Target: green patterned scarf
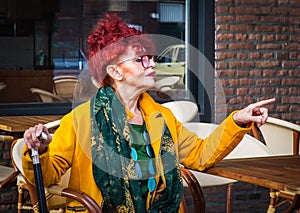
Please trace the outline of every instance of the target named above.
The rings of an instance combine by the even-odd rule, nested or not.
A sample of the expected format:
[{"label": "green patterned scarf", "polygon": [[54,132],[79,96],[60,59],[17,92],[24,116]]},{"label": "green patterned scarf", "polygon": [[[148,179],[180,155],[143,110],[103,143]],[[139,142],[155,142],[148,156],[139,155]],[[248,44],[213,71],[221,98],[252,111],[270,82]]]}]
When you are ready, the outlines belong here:
[{"label": "green patterned scarf", "polygon": [[[129,128],[126,119],[126,115],[124,107],[119,100],[111,87],[103,87],[98,90],[96,95],[91,102],[91,140],[93,168],[94,179],[102,194],[104,199],[104,203],[103,210],[113,212],[135,212],[139,213],[146,212],[145,202],[142,198],[139,182],[135,169],[133,160],[131,158],[131,145]],[[179,166],[174,149],[174,145],[168,128],[165,128],[162,139],[162,144],[160,152],[161,158],[166,172],[164,172],[167,185],[166,189],[152,200],[151,206],[147,212],[177,212],[182,196],[182,189],[183,189]]]}]

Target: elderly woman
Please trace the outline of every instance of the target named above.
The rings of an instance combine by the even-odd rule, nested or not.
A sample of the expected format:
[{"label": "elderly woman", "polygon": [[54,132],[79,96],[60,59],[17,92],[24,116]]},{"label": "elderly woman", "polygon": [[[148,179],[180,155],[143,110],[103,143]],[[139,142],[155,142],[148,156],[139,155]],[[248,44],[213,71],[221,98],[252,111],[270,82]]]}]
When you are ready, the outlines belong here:
[{"label": "elderly woman", "polygon": [[[68,186],[82,191],[91,196],[102,208],[103,212],[178,212],[179,205],[182,197],[182,182],[180,173],[179,164],[197,170],[203,170],[216,164],[234,149],[255,122],[260,126],[265,123],[268,115],[265,105],[274,101],[274,99],[258,102],[238,111],[231,113],[209,137],[205,139],[198,138],[196,133],[189,132],[174,116],[170,110],[155,102],[145,90],[154,86],[155,70],[155,64],[152,54],[153,46],[148,36],[142,36],[140,31],[129,27],[116,15],[107,14],[105,19],[99,20],[97,27],[88,38],[89,48],[89,66],[91,74],[101,86],[93,98],[77,107],[71,112],[62,118],[60,126],[52,137],[44,126],[40,124],[30,128],[24,133],[25,145],[23,156],[23,169],[30,182],[34,182],[34,174],[30,154],[30,148],[38,149],[43,173],[44,182],[46,186],[59,182],[62,175],[71,167],[71,178]],[[75,211],[84,208],[75,201],[68,201],[66,209]],[[45,140],[39,140],[43,130],[49,137]]]}]

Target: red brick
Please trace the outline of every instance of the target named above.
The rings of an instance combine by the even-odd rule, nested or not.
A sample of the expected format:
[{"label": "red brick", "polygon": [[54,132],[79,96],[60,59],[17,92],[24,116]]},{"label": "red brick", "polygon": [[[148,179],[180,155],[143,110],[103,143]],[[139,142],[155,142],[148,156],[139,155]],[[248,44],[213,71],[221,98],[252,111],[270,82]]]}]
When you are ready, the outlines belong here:
[{"label": "red brick", "polygon": [[217,16],[216,18],[216,22],[219,23],[225,22],[226,23],[233,22],[234,21],[234,17],[232,16],[225,15],[223,16]]},{"label": "red brick", "polygon": [[227,31],[229,29],[229,25],[227,24],[219,25],[218,23],[216,26],[216,32],[221,31]]},{"label": "red brick", "polygon": [[281,88],[276,88],[276,94],[285,94],[289,91],[287,90],[289,89],[285,88],[279,87]]},{"label": "red brick", "polygon": [[233,61],[229,62],[229,67],[232,68],[253,68],[254,66],[254,62],[252,61]]},{"label": "red brick", "polygon": [[218,6],[215,7],[215,12],[219,14],[226,13],[228,12],[229,8],[228,6],[219,6],[219,3]]},{"label": "red brick", "polygon": [[289,69],[288,75],[290,76],[299,77],[300,75],[300,69],[296,69],[294,68],[290,70]]},{"label": "red brick", "polygon": [[273,8],[272,9],[272,13],[277,14],[281,14],[279,15],[284,16],[288,14],[289,12],[290,14],[290,9],[292,8],[280,7],[275,7]]},{"label": "red brick", "polygon": [[256,64],[258,68],[271,68],[278,67],[280,66],[280,62],[279,61],[269,60],[265,60],[261,61],[257,61]]},{"label": "red brick", "polygon": [[289,111],[289,107],[287,106],[277,106],[276,109],[277,112],[285,112]]},{"label": "red brick", "polygon": [[[300,14],[300,8],[298,7],[296,8],[289,8],[290,10],[289,11],[290,15],[294,15],[295,17],[295,15],[299,16]],[[298,5],[299,7],[299,4]]]},{"label": "red brick", "polygon": [[246,32],[253,31],[254,29],[253,25],[241,24],[237,25],[239,24],[235,25],[230,25],[229,28],[230,31],[242,32]]},{"label": "red brick", "polygon": [[290,0],[289,3],[291,5],[293,5],[300,6],[300,4],[299,0]]},{"label": "red brick", "polygon": [[[296,86],[292,87],[289,87],[288,89],[288,93],[292,95],[299,95],[300,94],[300,90],[299,86],[294,87]],[[299,109],[300,111],[300,108]]]},{"label": "red brick", "polygon": [[278,5],[285,5],[289,4],[289,0],[278,0]]},{"label": "red brick", "polygon": [[273,44],[269,43],[267,44],[257,44],[256,47],[257,50],[277,50],[281,49],[282,46],[279,44]]},{"label": "red brick", "polygon": [[270,42],[274,41],[274,35],[263,35],[262,37],[262,41],[265,42]]},{"label": "red brick", "polygon": [[247,34],[237,33],[235,36],[236,40],[241,41],[245,41],[247,37]]},{"label": "red brick", "polygon": [[260,25],[256,25],[255,28],[256,31],[262,32],[266,32],[279,33],[281,30],[280,26],[276,26]]},{"label": "red brick", "polygon": [[216,68],[219,69],[224,69],[228,67],[228,63],[227,62],[219,61],[221,62],[216,62]]},{"label": "red brick", "polygon": [[251,15],[245,16],[246,15],[239,16],[238,14],[235,18],[237,22],[245,22],[243,23],[250,22],[258,22],[260,20],[260,16],[258,15]]},{"label": "red brick", "polygon": [[262,71],[260,70],[251,70],[250,72],[250,76],[261,76],[262,75]]},{"label": "red brick", "polygon": [[228,76],[235,76],[236,75],[236,71],[234,70],[219,70],[217,71],[218,75],[219,76],[223,76],[221,77]]},{"label": "red brick", "polygon": [[277,54],[277,58],[280,59],[288,59],[289,58],[289,54],[286,52],[282,53],[280,52],[278,53]]},{"label": "red brick", "polygon": [[263,72],[263,76],[267,76],[265,77],[270,76],[274,76],[276,71],[272,69],[273,70],[264,70]]},{"label": "red brick", "polygon": [[249,54],[249,58],[252,59],[257,59],[261,57],[261,53],[259,52],[250,52]]},{"label": "red brick", "polygon": [[270,59],[274,58],[274,53],[273,52],[270,52],[262,54],[262,58],[266,59]]},{"label": "red brick", "polygon": [[236,43],[233,43],[229,44],[229,49],[236,50],[236,49],[241,50],[252,50],[254,49],[254,45],[253,43],[245,42],[240,42]]},{"label": "red brick", "polygon": [[243,95],[248,94],[248,88],[237,88],[237,93],[235,94],[239,95]]},{"label": "red brick", "polygon": [[249,71],[247,70],[237,70],[236,75],[236,77],[240,77],[249,76]]},{"label": "red brick", "polygon": [[282,98],[282,103],[285,104],[297,103],[298,105],[300,102],[300,96],[292,96],[288,97],[284,96]]},{"label": "red brick", "polygon": [[290,86],[295,85],[299,86],[300,84],[300,78],[283,78],[281,81],[281,82],[283,86],[285,85]]},{"label": "red brick", "polygon": [[261,89],[262,93],[262,94],[266,95],[275,94],[275,88],[271,87],[272,88],[268,87],[265,87]]},{"label": "red brick", "polygon": [[232,52],[217,52],[216,55],[216,59],[229,59],[234,58],[235,54]]},{"label": "red brick", "polygon": [[282,67],[287,68],[288,67],[292,68],[299,67],[300,65],[300,61],[289,61],[286,60],[282,61]]},{"label": "red brick", "polygon": [[288,26],[283,26],[282,28],[282,32],[285,32],[286,34],[286,32],[290,33],[295,32],[299,32],[300,30],[298,25],[292,25]]},{"label": "red brick", "polygon": [[259,34],[249,34],[249,40],[254,40],[259,41],[261,39],[261,35]]},{"label": "red brick", "polygon": [[300,50],[300,44],[298,43],[284,43],[282,46],[283,50]]},{"label": "red brick", "polygon": [[216,46],[216,50],[228,49],[226,48],[228,48],[228,44],[224,43],[217,43]]},{"label": "red brick", "polygon": [[256,81],[256,85],[261,86],[269,86],[280,85],[280,79],[274,78],[264,78],[262,79],[257,79]]},{"label": "red brick", "polygon": [[216,40],[219,41],[230,41],[234,39],[234,35],[232,34],[219,34],[216,36]]},{"label": "red brick", "polygon": [[276,36],[276,40],[279,41],[284,41],[288,40],[288,36],[284,34],[277,34]]},{"label": "red brick", "polygon": [[250,88],[249,91],[249,95],[260,94],[261,94],[261,88]]},{"label": "red brick", "polygon": [[290,52],[289,54],[289,58],[292,59],[300,59],[300,53],[298,52]]},{"label": "red brick", "polygon": [[265,14],[269,14],[271,12],[271,8],[270,7],[266,7],[259,5],[251,5],[251,7],[249,6],[242,6],[230,7],[229,10],[230,13],[241,14],[252,14],[250,15],[257,14],[261,14],[261,15]]},{"label": "red brick", "polygon": [[236,54],[236,58],[239,59],[247,59],[248,57],[248,55],[249,54],[240,52]]},{"label": "red brick", "polygon": [[245,85],[243,86],[248,85],[254,85],[254,80],[249,78],[239,78],[240,85]]}]

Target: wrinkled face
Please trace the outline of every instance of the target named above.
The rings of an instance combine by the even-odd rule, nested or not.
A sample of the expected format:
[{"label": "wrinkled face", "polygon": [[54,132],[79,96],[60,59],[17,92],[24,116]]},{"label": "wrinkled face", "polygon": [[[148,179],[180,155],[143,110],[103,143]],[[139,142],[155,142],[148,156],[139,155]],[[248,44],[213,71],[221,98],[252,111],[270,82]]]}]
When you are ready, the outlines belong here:
[{"label": "wrinkled face", "polygon": [[150,55],[146,55],[145,56],[146,52],[143,48],[130,46],[126,49],[125,53],[118,57],[117,63],[115,68],[122,77],[121,82],[128,86],[135,87],[138,89],[146,90],[154,86],[155,70],[154,71],[155,66],[154,57]]}]

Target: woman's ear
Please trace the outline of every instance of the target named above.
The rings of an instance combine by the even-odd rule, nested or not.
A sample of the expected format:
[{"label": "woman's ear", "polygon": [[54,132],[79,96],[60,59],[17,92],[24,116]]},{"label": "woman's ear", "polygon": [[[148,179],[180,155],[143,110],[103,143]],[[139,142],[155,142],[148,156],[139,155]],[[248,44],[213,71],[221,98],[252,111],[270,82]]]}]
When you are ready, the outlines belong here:
[{"label": "woman's ear", "polygon": [[122,74],[117,70],[117,66],[115,65],[108,65],[106,68],[106,70],[109,76],[114,79],[117,80],[121,81],[123,78]]}]

